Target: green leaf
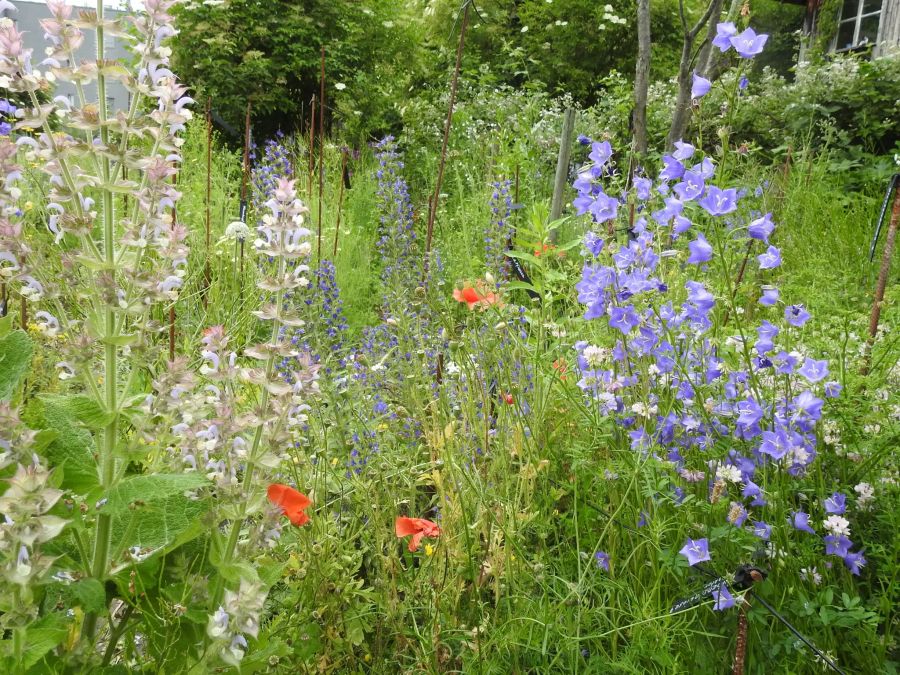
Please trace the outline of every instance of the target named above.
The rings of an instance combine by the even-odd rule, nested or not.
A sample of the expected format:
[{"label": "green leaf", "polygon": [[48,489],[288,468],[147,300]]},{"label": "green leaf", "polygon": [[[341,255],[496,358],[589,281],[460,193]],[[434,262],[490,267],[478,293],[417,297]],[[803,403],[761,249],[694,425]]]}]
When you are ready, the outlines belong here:
[{"label": "green leaf", "polygon": [[543,268],[544,263],[541,259],[529,253],[524,252],[520,251],[507,251],[506,255],[515,258],[528,261],[540,268]]},{"label": "green leaf", "polygon": [[130,476],[124,479],[106,494],[107,501],[102,511],[114,516],[113,538],[122,549],[138,546],[143,551],[161,552],[197,536],[203,531],[198,519],[209,509],[209,500],[190,498],[187,493],[210,484],[205,477],[195,474],[158,474]]},{"label": "green leaf", "polygon": [[259,581],[259,575],[252,565],[246,562],[233,562],[226,564],[221,564],[217,566],[217,570],[222,577],[227,581],[234,583],[238,583],[242,580],[253,582]]},{"label": "green leaf", "polygon": [[68,631],[68,621],[63,613],[52,613],[44,616],[33,623],[27,628],[25,640],[25,649],[23,655],[22,664],[26,670],[36,664],[48,653],[58,645],[66,638]]},{"label": "green leaf", "polygon": [[524,282],[518,281],[508,282],[505,287],[509,290],[514,290],[519,289],[529,291],[538,292],[536,287],[532,284]]},{"label": "green leaf", "polygon": [[13,315],[8,313],[5,317],[0,317],[0,338],[5,337],[12,330],[13,322]]},{"label": "green leaf", "polygon": [[50,584],[47,588],[45,606],[69,607],[79,606],[86,612],[101,612],[106,605],[107,595],[104,585],[98,580],[91,578],[84,578],[69,584],[57,583]]},{"label": "green leaf", "polygon": [[33,351],[32,339],[24,332],[18,330],[9,333],[4,337],[0,338],[0,400],[9,400],[29,368]]},{"label": "green leaf", "polygon": [[46,394],[40,396],[41,399],[61,410],[71,418],[83,424],[88,428],[96,430],[106,427],[114,418],[116,414],[105,411],[94,399],[81,394],[69,395],[52,395]]},{"label": "green leaf", "polygon": [[42,452],[52,467],[61,468],[64,474],[61,487],[79,494],[87,494],[99,484],[97,471],[94,455],[96,448],[93,437],[89,431],[77,425],[74,417],[46,397],[39,397],[28,403],[22,418],[32,428],[48,430],[40,433],[55,433],[56,437],[47,444]]}]

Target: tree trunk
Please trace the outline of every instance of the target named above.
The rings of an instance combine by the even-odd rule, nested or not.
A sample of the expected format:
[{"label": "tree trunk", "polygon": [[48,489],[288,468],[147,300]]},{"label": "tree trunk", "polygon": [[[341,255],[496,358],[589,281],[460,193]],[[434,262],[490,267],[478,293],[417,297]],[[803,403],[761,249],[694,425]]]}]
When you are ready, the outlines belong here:
[{"label": "tree trunk", "polygon": [[650,7],[650,0],[637,0],[637,15],[638,49],[635,79],[633,129],[634,154],[639,158],[645,156],[647,151],[647,125],[646,118],[651,50]]},{"label": "tree trunk", "polygon": [[714,0],[714,7],[709,19],[706,39],[699,53],[697,64],[697,74],[710,79],[710,69],[714,55],[712,41],[717,33],[716,27],[720,19],[724,0]]},{"label": "tree trunk", "polygon": [[[703,15],[692,28],[688,29],[687,21],[684,12],[684,1],[679,0],[679,10],[684,33],[682,53],[679,66],[678,81],[679,88],[671,127],[667,138],[666,149],[671,151],[675,142],[682,139],[690,119],[691,92],[692,84],[691,70],[694,59],[693,51],[697,36],[713,15],[717,17],[721,12],[722,0],[710,0],[708,5]],[[707,35],[707,39],[712,37]]]}]

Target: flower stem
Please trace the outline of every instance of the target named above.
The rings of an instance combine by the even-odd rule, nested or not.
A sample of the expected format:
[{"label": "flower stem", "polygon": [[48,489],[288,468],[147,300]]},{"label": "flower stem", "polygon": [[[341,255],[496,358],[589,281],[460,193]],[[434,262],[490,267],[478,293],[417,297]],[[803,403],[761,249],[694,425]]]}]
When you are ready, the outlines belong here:
[{"label": "flower stem", "polygon": [[[117,325],[114,307],[108,303],[104,310],[104,394],[106,411],[114,415],[103,431],[99,460],[101,484],[104,493],[108,493],[115,479],[115,451],[118,432],[117,402],[117,349],[114,339],[117,333]],[[102,581],[107,574],[112,530],[112,516],[102,512],[97,519],[91,574],[93,578]],[[116,259],[115,242],[115,218],[112,192],[108,188],[103,190],[103,249],[105,262],[109,270],[114,271]],[[97,77],[98,99],[98,108],[101,125],[100,133],[102,143],[108,146],[109,132],[106,123],[108,117],[105,76],[100,72]],[[96,30],[97,56],[98,63],[104,60],[103,0],[97,0],[98,25]],[[85,619],[84,634],[90,637],[94,635],[98,618],[96,613],[89,613]],[[102,160],[102,178],[106,183],[110,180],[110,160],[105,156]]]},{"label": "flower stem", "polygon": [[[266,423],[265,418],[268,406],[270,394],[267,384],[272,376],[275,364],[275,353],[274,348],[279,344],[281,329],[281,317],[284,306],[284,291],[280,289],[277,293],[275,315],[270,343],[271,349],[266,361],[265,377],[260,404],[259,413],[262,417],[256,429],[249,453],[242,483],[242,492],[246,495],[251,488],[255,470],[254,462],[261,443]],[[236,549],[245,516],[247,500],[243,499],[239,517],[234,520],[223,555],[222,564],[229,565]],[[221,600],[224,584],[222,575],[218,575],[213,589],[211,608],[215,609]],[[285,258],[282,254],[279,258],[277,279],[284,279],[286,268]],[[282,236],[281,249],[285,245]]]}]

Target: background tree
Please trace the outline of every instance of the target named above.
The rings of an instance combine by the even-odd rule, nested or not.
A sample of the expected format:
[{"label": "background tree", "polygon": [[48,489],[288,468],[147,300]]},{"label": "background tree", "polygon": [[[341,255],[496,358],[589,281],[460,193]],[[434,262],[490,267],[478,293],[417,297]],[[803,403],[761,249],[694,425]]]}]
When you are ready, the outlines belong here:
[{"label": "background tree", "polygon": [[365,118],[370,129],[392,125],[390,100],[402,98],[401,91],[417,64],[413,22],[405,20],[405,5],[384,0],[369,0],[364,3],[347,0],[229,0],[217,5],[192,0],[177,9],[177,24],[181,34],[173,44],[173,61],[181,76],[203,96],[212,96],[214,109],[224,121],[240,130],[248,98],[252,98],[254,123],[260,136],[270,135],[277,129],[302,127],[304,112],[308,115],[309,101],[318,90],[321,46],[325,45],[329,111],[326,121],[334,121],[334,109],[339,110],[342,124],[359,126],[358,118]]}]

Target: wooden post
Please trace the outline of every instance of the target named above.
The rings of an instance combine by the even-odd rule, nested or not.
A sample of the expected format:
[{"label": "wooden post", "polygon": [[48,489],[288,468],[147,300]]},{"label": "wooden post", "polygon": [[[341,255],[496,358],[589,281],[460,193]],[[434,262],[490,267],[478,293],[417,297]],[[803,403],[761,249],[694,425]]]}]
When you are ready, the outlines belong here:
[{"label": "wooden post", "polygon": [[208,96],[206,110],[207,143],[206,162],[206,187],[205,240],[204,287],[203,285],[202,299],[204,308],[208,307],[208,290],[211,283],[210,254],[211,232],[211,200],[212,140],[211,97]]},{"label": "wooden post", "polygon": [[307,194],[307,206],[312,208],[313,190],[314,156],[315,134],[315,125],[316,115],[315,110],[316,96],[313,95],[310,106],[310,113],[308,129],[309,130],[308,151],[308,171]]},{"label": "wooden post", "polygon": [[863,375],[867,374],[871,365],[871,351],[877,335],[881,311],[890,270],[891,260],[896,242],[898,226],[900,222],[900,186],[895,185],[894,199],[884,249],[869,322],[869,337],[867,341],[866,351],[862,371]]},{"label": "wooden post", "polygon": [[322,234],[323,200],[324,172],[324,106],[325,98],[325,48],[323,44],[321,51],[320,89],[319,108],[319,178],[318,201],[317,226],[317,258],[321,262]]},{"label": "wooden post", "polygon": [[[554,189],[551,203],[550,222],[556,221],[561,217],[563,209],[563,198],[566,184],[571,147],[571,143],[574,126],[575,113],[574,108],[568,107],[565,112],[564,116],[554,184]],[[550,234],[550,243],[555,243],[558,233],[554,230]]]},{"label": "wooden post", "polygon": [[451,82],[451,87],[446,120],[435,188],[430,204],[426,232],[425,258],[423,266],[423,280],[427,278],[428,268],[433,236],[433,229],[440,193],[444,170],[459,76],[466,32],[468,24],[472,0],[466,0],[462,21],[454,71]]},{"label": "wooden post", "polygon": [[348,153],[342,149],[342,159],[340,180],[339,195],[338,199],[335,232],[333,247],[333,260],[336,260],[338,242],[341,220],[342,205],[344,193],[344,184],[345,186],[344,175],[347,169]]},{"label": "wooden post", "polygon": [[[250,136],[251,128],[251,100],[248,99],[245,118],[245,131],[241,191],[239,221],[246,223],[248,207],[248,196],[247,198],[250,169],[250,144],[251,140]],[[240,240],[239,265],[239,270],[240,290],[242,296],[243,280],[244,258],[244,240]]]}]

